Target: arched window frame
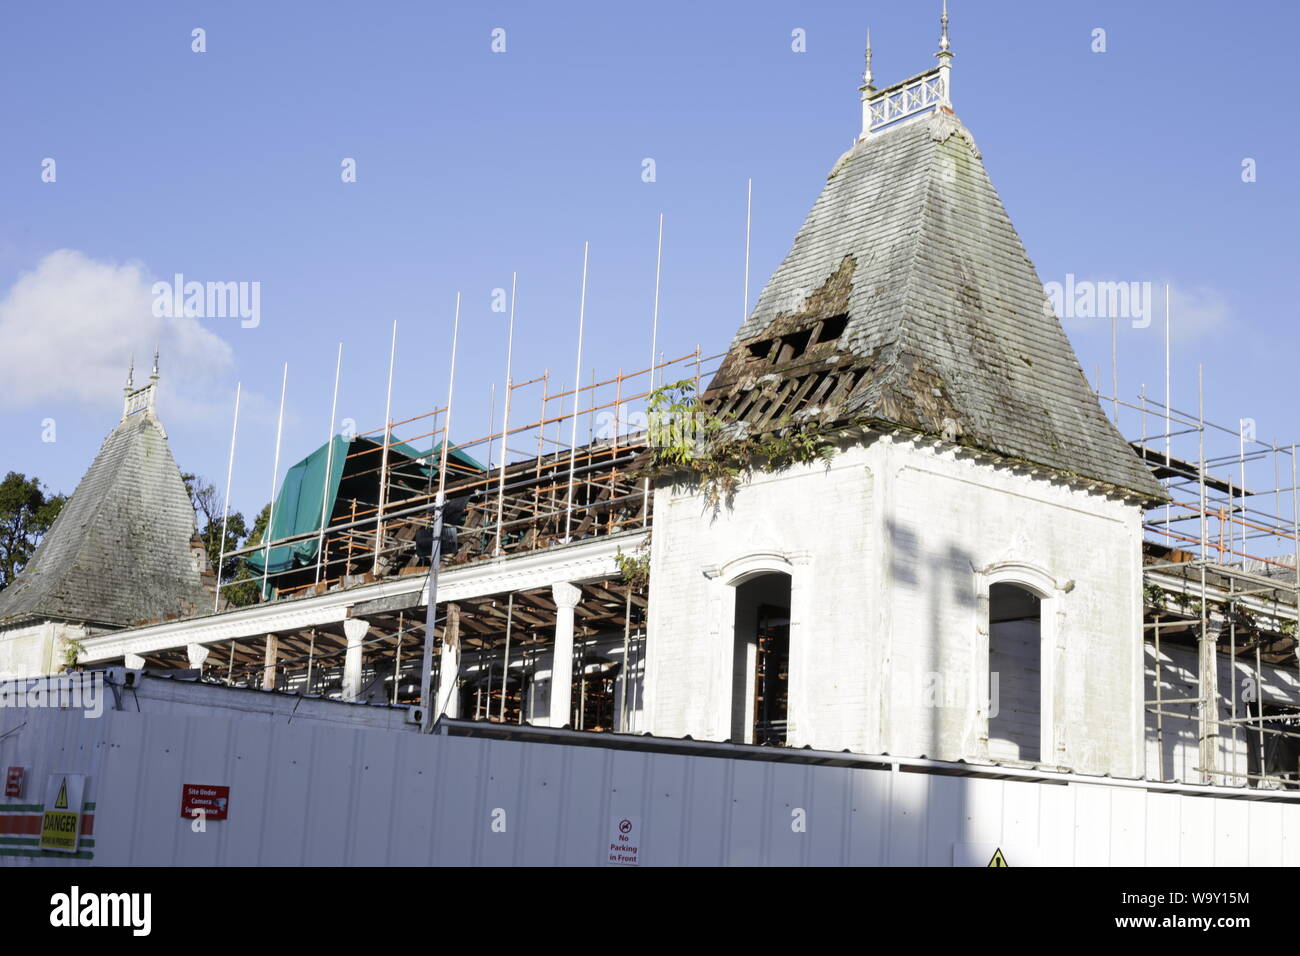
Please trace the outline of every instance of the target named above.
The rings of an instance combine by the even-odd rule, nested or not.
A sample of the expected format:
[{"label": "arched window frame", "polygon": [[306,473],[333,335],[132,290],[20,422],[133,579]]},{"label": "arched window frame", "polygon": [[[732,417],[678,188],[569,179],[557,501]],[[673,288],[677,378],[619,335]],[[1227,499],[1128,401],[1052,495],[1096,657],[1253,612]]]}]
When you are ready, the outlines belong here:
[{"label": "arched window frame", "polygon": [[977,645],[975,649],[975,666],[972,670],[977,682],[975,693],[978,732],[977,757],[989,760],[989,712],[991,612],[991,589],[996,584],[1017,585],[1040,599],[1039,636],[1040,671],[1039,704],[1039,765],[1059,764],[1055,717],[1059,663],[1057,647],[1059,629],[1060,599],[1065,590],[1043,567],[1020,561],[1003,561],[986,567],[979,575]]},{"label": "arched window frame", "polygon": [[728,739],[731,735],[731,726],[735,640],[736,591],[740,585],[766,574],[783,574],[791,578],[789,652],[787,746],[802,746],[806,729],[804,680],[807,624],[809,620],[809,557],[805,552],[750,551],[721,565],[704,569],[712,585],[710,621],[711,640],[715,649],[710,731],[712,739]]}]

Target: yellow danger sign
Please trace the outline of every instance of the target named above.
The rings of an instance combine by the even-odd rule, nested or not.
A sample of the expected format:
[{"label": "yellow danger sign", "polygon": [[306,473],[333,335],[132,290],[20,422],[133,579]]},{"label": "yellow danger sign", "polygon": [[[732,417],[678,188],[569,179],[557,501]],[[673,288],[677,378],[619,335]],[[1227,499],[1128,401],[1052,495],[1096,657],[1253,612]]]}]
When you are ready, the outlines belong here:
[{"label": "yellow danger sign", "polygon": [[43,849],[64,852],[77,852],[84,792],[85,775],[73,774],[53,774],[48,777],[39,846]]},{"label": "yellow danger sign", "polygon": [[48,811],[44,813],[41,834],[41,848],[76,852],[79,815],[71,812],[52,812]]},{"label": "yellow danger sign", "polygon": [[1009,867],[1009,864],[1003,854],[1002,850],[998,847],[987,865],[989,868],[998,867]]}]

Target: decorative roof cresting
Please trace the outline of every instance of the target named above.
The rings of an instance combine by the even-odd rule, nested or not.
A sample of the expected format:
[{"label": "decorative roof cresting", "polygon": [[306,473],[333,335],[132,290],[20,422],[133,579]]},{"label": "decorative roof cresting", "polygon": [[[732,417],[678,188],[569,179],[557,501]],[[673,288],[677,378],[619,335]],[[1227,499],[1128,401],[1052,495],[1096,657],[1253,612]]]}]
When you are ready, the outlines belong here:
[{"label": "decorative roof cresting", "polygon": [[951,50],[948,26],[949,22],[947,0],[943,0],[939,49],[935,56],[939,61],[937,66],[878,91],[873,84],[871,39],[869,29],[867,34],[866,67],[860,89],[862,104],[862,128],[859,140],[866,139],[881,130],[908,122],[934,111],[944,109],[951,111],[951,62],[954,56]]}]

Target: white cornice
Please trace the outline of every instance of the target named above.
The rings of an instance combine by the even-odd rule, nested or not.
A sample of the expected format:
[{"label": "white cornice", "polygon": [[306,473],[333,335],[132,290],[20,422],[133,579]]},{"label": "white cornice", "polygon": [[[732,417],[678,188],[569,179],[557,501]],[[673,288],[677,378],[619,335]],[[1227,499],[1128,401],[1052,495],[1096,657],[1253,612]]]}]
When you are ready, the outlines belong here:
[{"label": "white cornice", "polygon": [[[206,644],[326,625],[346,620],[352,607],[369,601],[418,593],[420,604],[427,603],[426,575],[400,577],[306,598],[256,605],[202,617],[115,631],[84,640],[79,662],[89,665],[129,654],[147,654],[194,644]],[[442,603],[569,582],[597,580],[619,574],[615,557],[622,548],[630,552],[642,547],[645,531],[616,535],[445,570],[440,575],[438,599]]]}]

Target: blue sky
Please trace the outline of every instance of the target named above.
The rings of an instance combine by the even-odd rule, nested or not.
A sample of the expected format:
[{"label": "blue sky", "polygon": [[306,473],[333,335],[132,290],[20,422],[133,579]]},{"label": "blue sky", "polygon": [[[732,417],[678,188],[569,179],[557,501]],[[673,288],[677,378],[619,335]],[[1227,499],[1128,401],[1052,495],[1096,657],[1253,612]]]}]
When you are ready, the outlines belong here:
[{"label": "blue sky", "polygon": [[[0,408],[9,430],[1,467],[37,475],[57,491],[71,492],[118,415],[128,353],[145,367],[155,338],[163,344],[161,412],[179,465],[223,485],[235,381],[246,389],[232,505],[254,511],[269,495],[281,363],[290,362],[282,470],[324,441],[337,342],[345,349],[339,416],[371,429],[383,422],[390,322],[399,322],[393,417],[400,420],[444,402],[453,297],[464,294],[457,435],[486,432],[490,384],[504,377],[505,319],[490,309],[492,291],[519,275],[515,378],[551,370],[557,380],[572,379],[583,241],[591,241],[585,367],[606,375],[644,364],[648,351],[658,214],[666,216],[660,342],[665,352],[722,351],[741,320],[746,178],[754,178],[750,304],[783,256],[836,159],[858,133],[863,30],[872,27],[877,86],[930,67],[938,33],[938,2],[773,3],[201,3],[170,0],[116,5],[54,2],[7,6],[0,31]],[[1223,421],[1254,417],[1261,437],[1296,440],[1297,158],[1291,59],[1279,52],[1300,29],[1296,4],[1281,2],[952,0],[953,98],[1044,281],[1076,277],[1174,284],[1174,404],[1194,409],[1197,362],[1206,364],[1207,415]],[[237,319],[158,320],[139,307],[138,289],[178,273],[197,280],[261,282],[260,325],[242,329]],[[1163,314],[1146,330],[1120,325],[1119,372],[1122,392],[1163,391]],[[1110,375],[1110,323],[1082,319],[1065,323],[1086,371]],[[342,158],[357,160],[357,183],[340,182]],[[492,29],[506,30],[506,53],[491,52]],[[41,182],[42,159],[56,160],[57,181]],[[206,30],[206,53],[191,51],[193,28]],[[1244,158],[1256,160],[1257,182],[1241,182]],[[1106,30],[1106,53],[1092,52],[1094,28]],[[806,31],[806,53],[792,51],[792,30]],[[656,181],[642,182],[644,158],[655,159]]]}]

